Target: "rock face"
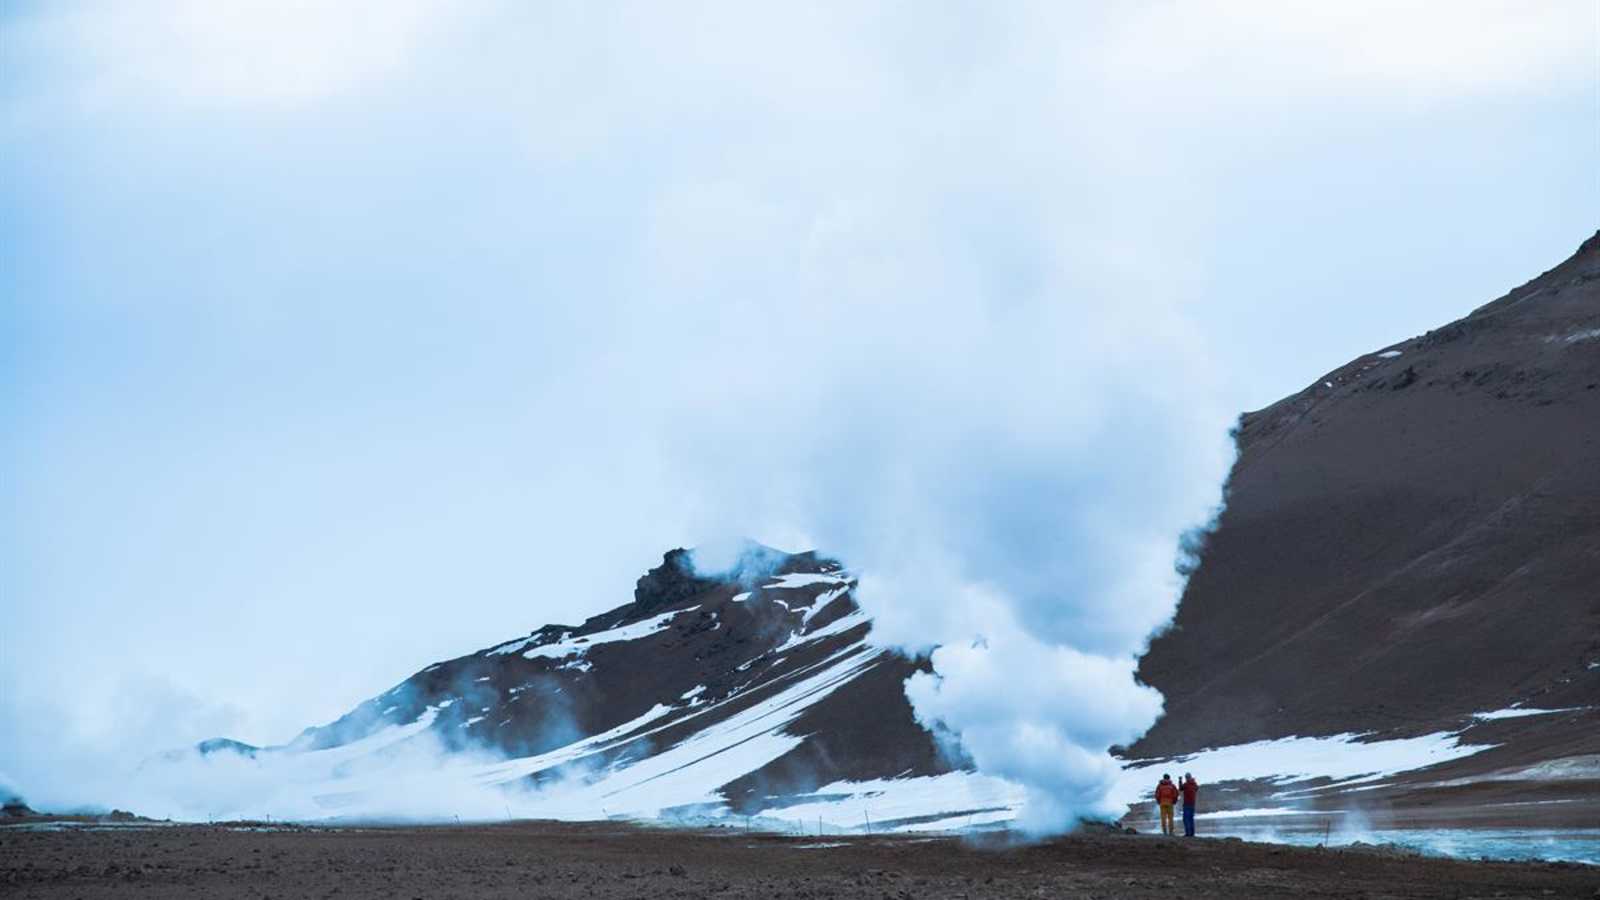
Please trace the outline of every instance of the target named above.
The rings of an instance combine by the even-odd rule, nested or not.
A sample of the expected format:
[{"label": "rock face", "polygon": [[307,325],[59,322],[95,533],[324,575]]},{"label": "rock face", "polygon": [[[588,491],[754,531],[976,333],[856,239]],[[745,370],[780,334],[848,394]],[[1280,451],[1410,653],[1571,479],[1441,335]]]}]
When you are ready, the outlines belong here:
[{"label": "rock face", "polygon": [[1269,408],[1242,416],[1227,505],[1182,599],[1174,627],[1152,643],[1139,675],[1166,695],[1168,714],[1131,752],[1151,756],[1289,735],[1455,730],[1475,714],[1509,708],[1577,709],[1566,715],[1506,717],[1482,738],[1507,745],[1475,759],[1484,768],[1600,752],[1600,603],[1600,239],[1599,233],[1562,264],[1450,325],[1358,358]]},{"label": "rock face", "polygon": [[678,548],[669,551],[665,554],[661,565],[649,571],[638,579],[634,593],[634,602],[640,612],[649,612],[672,605],[714,588],[716,584],[714,580],[697,577],[693,572],[688,550]]},{"label": "rock face", "polygon": [[202,756],[208,756],[219,753],[230,753],[251,759],[258,753],[260,748],[239,741],[228,739],[210,739],[198,743],[194,749]]},{"label": "rock face", "polygon": [[599,818],[621,814],[663,818],[738,815],[816,822],[821,817],[853,827],[887,828],[957,817],[963,822],[1008,820],[1020,799],[1013,788],[971,773],[942,755],[933,737],[916,722],[903,688],[906,678],[928,664],[867,643],[872,621],[855,605],[853,577],[830,559],[750,547],[724,577],[695,575],[683,550],[672,551],[639,581],[634,601],[575,625],[546,625],[526,636],[430,666],[325,726],[308,729],[286,747],[257,748],[218,739],[197,749],[199,756],[234,758],[269,772],[274,765],[308,785],[303,804],[278,806],[286,818],[365,814],[361,793],[384,780],[365,776],[411,754],[444,752],[461,761],[473,785],[505,788],[509,814],[540,818]]}]

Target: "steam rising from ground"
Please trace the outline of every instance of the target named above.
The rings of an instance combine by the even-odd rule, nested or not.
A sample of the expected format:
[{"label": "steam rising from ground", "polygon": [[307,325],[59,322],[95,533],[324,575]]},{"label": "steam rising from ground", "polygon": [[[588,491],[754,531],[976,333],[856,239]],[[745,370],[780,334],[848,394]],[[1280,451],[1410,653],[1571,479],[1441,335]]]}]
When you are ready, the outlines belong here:
[{"label": "steam rising from ground", "polygon": [[[1504,142],[1466,139],[1416,111],[1431,98],[1496,98],[1534,85],[1589,83],[1589,55],[1560,12],[1520,12],[1517,42],[1502,41],[1504,13],[1453,16],[1450,27],[1484,43],[1432,41],[1439,19],[1426,6],[1307,22],[1273,4],[1233,4],[1224,16],[1163,6],[1009,5],[971,8],[739,4],[637,6],[622,15],[581,7],[416,2],[406,4],[163,3],[156,8],[38,5],[0,13],[8,421],[18,438],[0,444],[15,521],[0,521],[8,602],[0,764],[30,797],[95,801],[84,773],[129,770],[145,754],[218,734],[279,743],[303,725],[330,720],[413,667],[615,605],[665,548],[745,535],[787,549],[816,548],[860,571],[879,640],[914,648],[937,646],[934,674],[907,685],[924,721],[941,723],[984,770],[1030,790],[1029,823],[1047,830],[1100,807],[1111,766],[1105,748],[1133,738],[1158,715],[1161,700],[1130,677],[1142,644],[1169,617],[1179,586],[1176,540],[1214,511],[1231,453],[1224,430],[1242,399],[1214,367],[1217,343],[1323,275],[1333,241],[1319,238],[1303,211],[1326,206],[1297,169],[1255,184],[1271,143],[1240,156],[1241,122],[1267,121],[1339,156],[1301,162],[1309,171],[1405,171],[1414,163],[1347,163],[1351,139],[1317,129],[1359,118],[1391,149],[1415,127],[1452,150],[1491,143],[1509,172],[1559,168],[1544,156],[1522,164]],[[1333,181],[1328,234],[1369,233],[1384,250],[1436,230],[1396,218],[1392,233]],[[1264,278],[1258,237],[1223,233],[1218,222],[1261,218],[1277,233],[1286,201],[1297,223],[1268,252],[1284,257]],[[1405,211],[1477,195],[1449,181],[1407,201],[1383,178],[1364,187]],[[1419,263],[1429,295],[1475,275],[1450,229],[1448,268]],[[128,672],[158,672],[156,699],[133,707],[113,701]],[[1498,136],[1537,132],[1481,119]],[[1580,199],[1582,190],[1505,191]],[[1547,209],[1498,218],[1545,223]]]},{"label": "steam rising from ground", "polygon": [[[934,675],[915,678],[906,689],[920,718],[950,730],[979,769],[1028,787],[1024,825],[1040,831],[1069,827],[1080,815],[1116,814],[1104,799],[1117,767],[1105,750],[1135,740],[1161,713],[1160,696],[1132,679],[1135,660],[1151,634],[1171,616],[1181,585],[1179,536],[1213,515],[1230,455],[1225,418],[1206,401],[1206,370],[1166,305],[1150,295],[1115,307],[1063,276],[1033,296],[1012,296],[1003,315],[985,313],[983,300],[945,294],[939,308],[957,313],[917,323],[918,346],[894,352],[902,322],[865,303],[853,308],[853,333],[836,338],[820,330],[802,340],[805,378],[788,374],[801,360],[755,367],[740,378],[785,401],[760,428],[739,429],[758,408],[694,407],[695,395],[686,387],[675,442],[678,470],[695,472],[708,527],[743,521],[761,538],[794,547],[817,547],[862,573],[857,599],[876,617],[876,640],[916,650],[934,647]],[[854,353],[856,344],[886,348],[878,356]]]},{"label": "steam rising from ground", "polygon": [[[176,721],[162,734],[142,735],[132,731],[102,734],[94,744],[60,734],[21,734],[30,747],[48,747],[57,757],[48,763],[23,757],[31,782],[15,791],[39,810],[54,812],[101,812],[116,807],[150,817],[186,821],[229,820],[486,821],[531,814],[532,804],[582,778],[582,768],[571,768],[536,789],[524,783],[506,786],[485,784],[479,776],[484,767],[502,761],[502,754],[473,744],[447,744],[428,726],[438,712],[432,709],[413,723],[372,731],[358,727],[337,738],[338,746],[311,752],[300,741],[281,748],[174,746],[175,735],[197,734],[187,723]],[[124,698],[150,713],[181,715],[187,704],[157,687],[144,694]],[[569,725],[551,721],[547,726],[558,733]],[[387,700],[400,703],[404,698],[391,691]],[[52,722],[35,710],[35,722]],[[0,799],[7,791],[0,777]],[[60,777],[38,777],[59,771]]]}]

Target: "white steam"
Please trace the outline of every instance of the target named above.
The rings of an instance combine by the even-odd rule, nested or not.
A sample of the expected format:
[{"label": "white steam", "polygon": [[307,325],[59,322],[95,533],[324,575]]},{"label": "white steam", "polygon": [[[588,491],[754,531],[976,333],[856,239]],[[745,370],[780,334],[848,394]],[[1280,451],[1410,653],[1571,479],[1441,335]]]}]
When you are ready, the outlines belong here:
[{"label": "white steam", "polygon": [[[1081,816],[1116,815],[1106,796],[1119,768],[1106,749],[1136,740],[1161,714],[1161,697],[1133,680],[1136,658],[1153,632],[1170,618],[1181,588],[1179,536],[1214,515],[1231,452],[1224,418],[1203,400],[1204,377],[1183,340],[1133,332],[1114,342],[1083,334],[1123,315],[1170,321],[1170,312],[1148,301],[1116,314],[1064,288],[1029,302],[1015,301],[1004,322],[922,322],[918,334],[941,347],[942,353],[905,353],[863,364],[822,336],[804,343],[813,361],[805,384],[774,378],[768,390],[802,412],[730,438],[700,429],[718,409],[696,409],[683,398],[680,468],[697,472],[707,528],[740,521],[766,541],[793,535],[861,572],[858,599],[876,619],[875,639],[916,651],[933,647],[934,674],[915,677],[906,689],[920,719],[953,732],[979,769],[1027,788],[1023,826],[1042,833],[1069,827]],[[856,339],[890,345],[897,322],[862,312]],[[762,462],[755,468],[721,454],[698,460],[693,448],[725,445]],[[1040,335],[1056,336],[1054,348],[1042,347]],[[747,377],[769,379],[765,367]]]},{"label": "white steam", "polygon": [[[13,38],[34,48],[35,77],[6,122],[13,133],[77,148],[117,145],[119,166],[72,168],[33,202],[54,210],[79,190],[98,215],[79,223],[70,279],[33,271],[73,309],[62,334],[133,335],[101,359],[106,381],[70,395],[63,451],[24,460],[37,556],[90,563],[44,569],[25,590],[69,605],[134,595],[95,615],[140,648],[200,629],[207,637],[165,646],[188,684],[228,685],[238,706],[271,714],[277,733],[237,735],[268,744],[375,693],[377,675],[524,633],[531,617],[573,619],[625,600],[632,577],[664,548],[733,535],[839,557],[865,574],[860,591],[882,641],[936,651],[936,676],[907,686],[919,716],[943,722],[982,769],[1028,786],[1031,824],[1050,829],[1098,808],[1111,764],[1105,748],[1136,737],[1159,713],[1159,698],[1131,681],[1134,655],[1174,608],[1176,537],[1209,515],[1228,462],[1228,416],[1200,327],[1185,312],[1184,255],[1152,230],[1171,200],[1124,145],[1115,105],[1096,98],[1109,61],[1062,51],[1096,16],[1017,7],[976,24],[961,10],[920,10],[906,18],[845,3],[825,14],[733,4],[573,19],[509,5],[465,13],[422,5],[352,65],[230,66],[224,79],[189,77],[218,60],[274,59],[286,34],[319,33],[320,7],[238,20],[176,9],[144,24],[175,39],[122,43],[113,19],[43,15]],[[120,262],[127,229],[97,237],[100,224],[156,208],[169,218],[131,267]],[[128,655],[73,655],[79,694],[115,680]],[[24,776],[94,800],[74,771],[37,751]],[[28,697],[42,703],[57,689],[28,669]],[[470,600],[482,621],[468,634],[452,613]],[[139,327],[81,328],[106,316],[133,316]],[[57,72],[44,62],[64,54],[86,62]]]}]

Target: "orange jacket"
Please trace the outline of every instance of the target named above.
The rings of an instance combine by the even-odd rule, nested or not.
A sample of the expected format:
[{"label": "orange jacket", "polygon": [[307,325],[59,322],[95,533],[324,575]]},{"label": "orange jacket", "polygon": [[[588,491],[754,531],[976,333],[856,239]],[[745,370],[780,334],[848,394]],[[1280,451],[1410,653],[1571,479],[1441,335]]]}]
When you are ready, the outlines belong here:
[{"label": "orange jacket", "polygon": [[1164,780],[1158,783],[1155,794],[1156,802],[1160,805],[1170,805],[1175,804],[1178,798],[1179,794],[1177,786],[1169,780]]}]

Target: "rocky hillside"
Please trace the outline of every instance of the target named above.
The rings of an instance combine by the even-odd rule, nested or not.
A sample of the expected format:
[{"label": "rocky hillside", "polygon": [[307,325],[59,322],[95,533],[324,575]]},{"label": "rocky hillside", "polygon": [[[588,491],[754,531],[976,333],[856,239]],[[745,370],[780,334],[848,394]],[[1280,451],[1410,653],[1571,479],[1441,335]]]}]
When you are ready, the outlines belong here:
[{"label": "rocky hillside", "polygon": [[1600,240],[1598,233],[1561,265],[1451,324],[1360,357],[1267,409],[1242,416],[1238,430],[1239,457],[1229,483],[1226,508],[1183,597],[1174,626],[1150,646],[1139,675],[1167,697],[1167,715],[1132,752],[1145,757],[1287,736],[1352,732],[1402,736],[1467,728],[1462,740],[1500,745],[1469,762],[1482,771],[1600,753]]},{"label": "rocky hillside", "polygon": [[304,785],[302,797],[276,801],[293,818],[373,815],[411,776],[406,762],[424,753],[430,779],[440,769],[497,792],[489,810],[518,816],[578,819],[623,815],[670,818],[757,816],[773,821],[848,822],[851,827],[916,827],[956,817],[964,823],[1007,819],[1017,803],[1014,789],[955,767],[940,754],[933,736],[915,722],[902,683],[923,663],[867,644],[871,623],[854,602],[852,577],[830,560],[751,547],[735,571],[717,579],[695,575],[683,550],[668,552],[661,565],[640,578],[632,602],[574,625],[547,625],[523,637],[427,667],[328,725],[309,729],[285,747],[256,748],[229,741],[209,741],[192,751],[208,759],[229,758]]}]

